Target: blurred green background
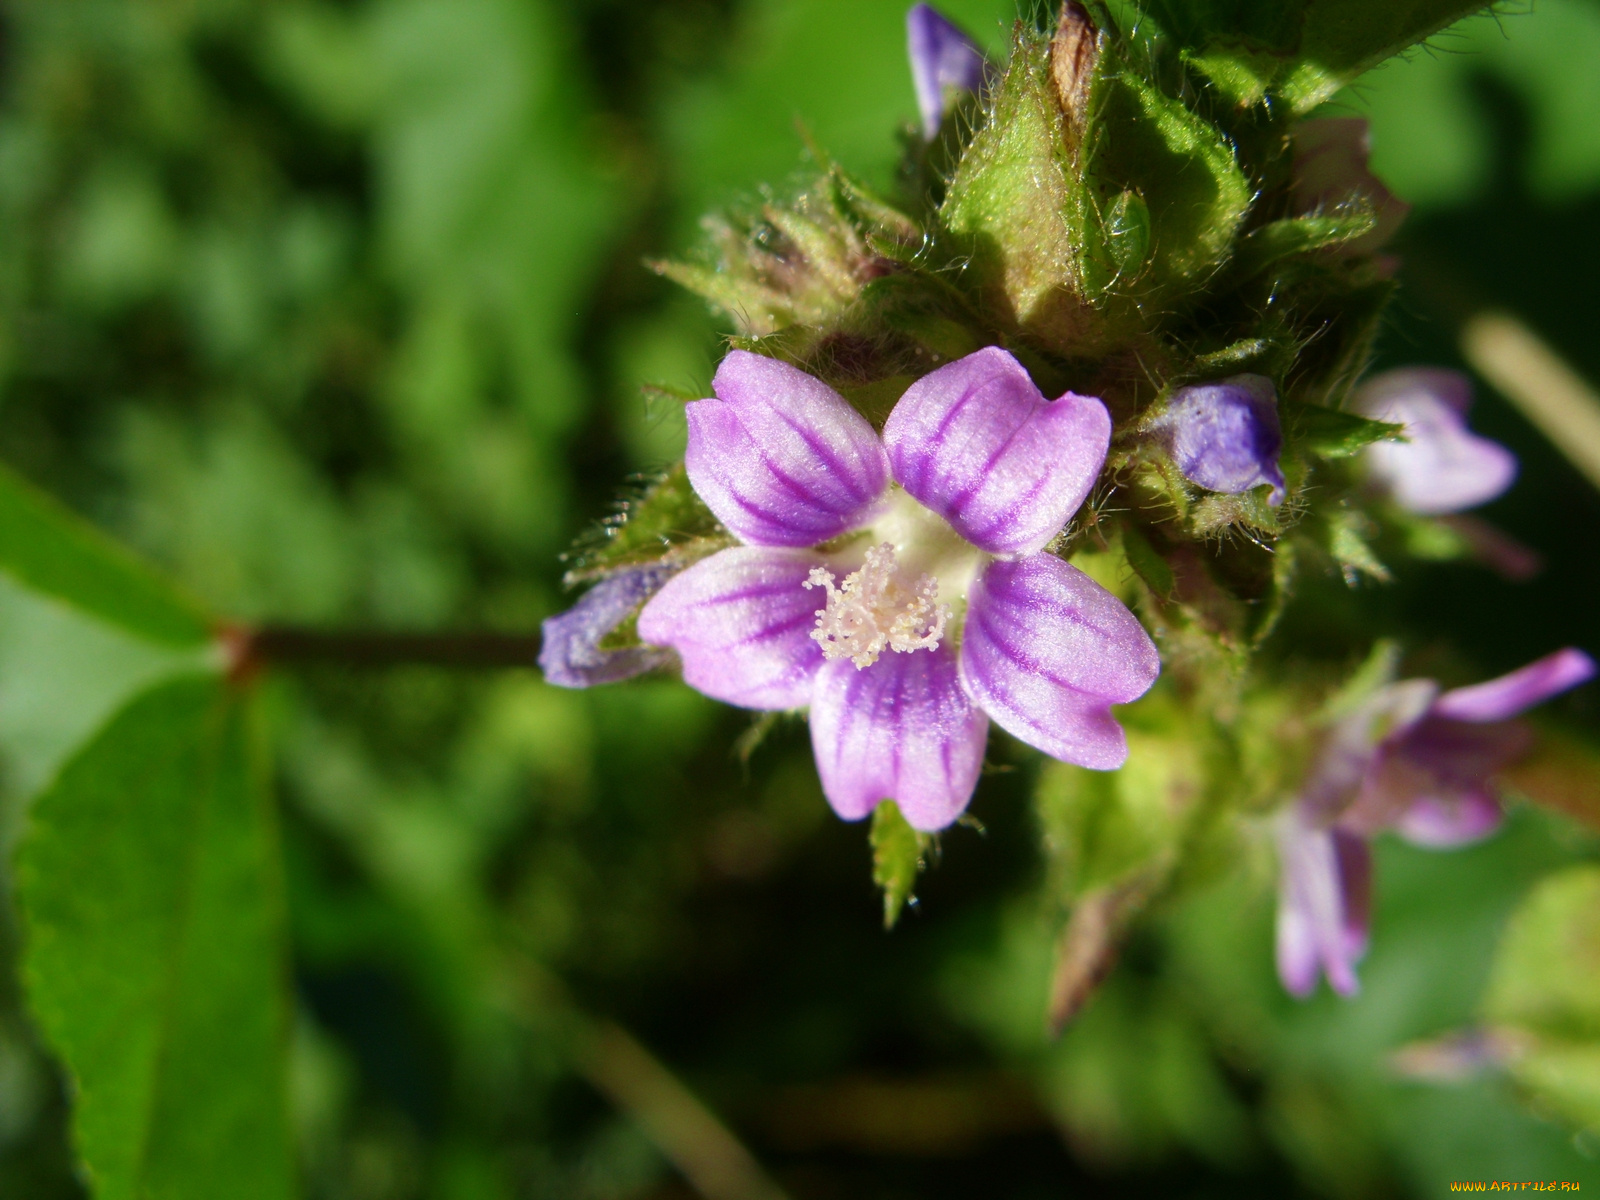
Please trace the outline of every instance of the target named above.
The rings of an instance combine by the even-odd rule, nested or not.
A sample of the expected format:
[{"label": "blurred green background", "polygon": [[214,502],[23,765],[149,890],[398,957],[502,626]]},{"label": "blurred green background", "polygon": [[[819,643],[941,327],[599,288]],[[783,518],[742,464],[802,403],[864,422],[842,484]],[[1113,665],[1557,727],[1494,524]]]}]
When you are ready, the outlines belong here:
[{"label": "blurred green background", "polygon": [[[826,812],[801,725],[781,727],[745,762],[731,749],[750,720],[664,680],[575,694],[545,687],[534,670],[474,675],[413,668],[355,673],[326,667],[269,682],[295,954],[294,1115],[307,1196],[358,1200],[677,1197],[692,1194],[641,1130],[571,1072],[557,1034],[505,1017],[491,947],[511,944],[557,973],[583,1007],[627,1027],[719,1112],[794,1197],[1435,1196],[1453,1179],[1600,1180],[1600,1146],[1538,1117],[1492,1077],[1449,1089],[1400,1079],[1388,1063],[1394,1048],[1472,1021],[1504,918],[1537,879],[1563,863],[1600,858],[1595,836],[1527,809],[1492,843],[1444,856],[1381,844],[1375,942],[1359,1000],[1289,1001],[1272,975],[1270,853],[1141,932],[1101,995],[1060,1043],[1044,1038],[1044,988],[1054,922],[1027,801],[1038,762],[1000,742],[973,811],[983,827],[953,829],[901,927],[882,931],[864,832]],[[700,212],[787,182],[802,164],[802,126],[846,166],[887,187],[913,105],[899,0],[7,0],[0,8],[0,457],[169,569],[209,605],[237,616],[338,626],[529,628],[564,605],[558,556],[627,483],[681,454],[682,418],[640,392],[645,381],[703,390],[719,351],[718,325],[640,263],[689,248]],[[1591,379],[1600,379],[1600,0],[1545,0],[1471,22],[1363,81],[1333,107],[1372,116],[1377,171],[1417,207],[1399,245],[1406,283],[1382,361],[1454,364],[1454,308],[1494,302],[1521,314]],[[1516,587],[1464,566],[1429,567],[1351,599],[1365,628],[1497,672],[1568,642],[1598,651],[1600,498],[1501,399],[1485,392],[1474,421],[1523,457],[1522,482],[1485,514],[1547,556],[1542,578]],[[0,837],[7,843],[62,754],[164,663],[156,653],[0,581]],[[11,925],[0,940],[0,1195],[80,1196],[66,1147],[63,1087],[18,1004]],[[1013,0],[962,0],[942,6],[998,51],[1015,11]],[[1600,729],[1580,695],[1564,718]]]}]

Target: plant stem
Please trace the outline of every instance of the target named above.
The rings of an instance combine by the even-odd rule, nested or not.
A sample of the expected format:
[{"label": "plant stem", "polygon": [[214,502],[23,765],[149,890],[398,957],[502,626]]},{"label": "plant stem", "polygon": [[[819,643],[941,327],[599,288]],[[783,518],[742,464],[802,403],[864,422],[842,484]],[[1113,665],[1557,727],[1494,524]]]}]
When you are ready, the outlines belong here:
[{"label": "plant stem", "polygon": [[335,631],[271,625],[255,628],[235,628],[224,631],[221,639],[235,677],[268,665],[333,664],[357,667],[381,667],[416,664],[461,668],[495,668],[534,667],[541,643],[540,635],[483,632],[399,633],[364,631]]}]

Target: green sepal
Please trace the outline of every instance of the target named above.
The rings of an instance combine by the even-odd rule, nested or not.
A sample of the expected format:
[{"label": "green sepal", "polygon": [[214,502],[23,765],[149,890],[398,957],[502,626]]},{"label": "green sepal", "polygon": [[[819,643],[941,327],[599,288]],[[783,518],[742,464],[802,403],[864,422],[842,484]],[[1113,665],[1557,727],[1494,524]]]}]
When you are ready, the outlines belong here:
[{"label": "green sepal", "polygon": [[1389,582],[1392,577],[1388,568],[1377,556],[1370,543],[1375,531],[1373,524],[1365,514],[1355,509],[1345,507],[1329,512],[1320,526],[1324,538],[1323,547],[1336,564],[1348,585],[1355,586],[1362,575],[1379,582]]},{"label": "green sepal", "polygon": [[1351,413],[1312,404],[1303,404],[1288,408],[1287,433],[1289,440],[1305,451],[1326,459],[1339,459],[1353,456],[1368,446],[1382,441],[1401,440],[1404,426],[1370,419]]},{"label": "green sepal", "polygon": [[810,186],[784,202],[771,201],[756,209],[707,218],[703,223],[706,239],[702,262],[650,262],[653,269],[706,299],[728,316],[743,335],[762,337],[795,324],[828,326],[858,299],[864,286],[887,271],[909,263],[923,243],[923,230],[913,219],[872,194],[831,165]]},{"label": "green sepal", "polygon": [[599,578],[622,568],[659,561],[670,556],[686,564],[733,543],[731,538],[694,491],[681,461],[636,496],[619,501],[616,512],[580,542],[568,556],[570,566],[565,577],[569,585]]},{"label": "green sepal", "polygon": [[1329,249],[1355,240],[1371,232],[1376,223],[1376,213],[1370,209],[1360,209],[1351,213],[1283,218],[1258,227],[1242,237],[1231,273],[1236,279],[1248,279],[1285,258]]},{"label": "green sepal", "polygon": [[88,614],[149,641],[180,647],[200,646],[212,637],[212,623],[200,609],[136,557],[53,499],[7,469],[0,467],[0,568],[27,587],[59,599]]},{"label": "green sepal", "polygon": [[873,856],[873,881],[883,891],[884,923],[886,930],[894,927],[905,906],[913,897],[915,883],[926,862],[926,856],[934,841],[933,836],[913,829],[893,799],[880,801],[873,813],[869,835]]}]

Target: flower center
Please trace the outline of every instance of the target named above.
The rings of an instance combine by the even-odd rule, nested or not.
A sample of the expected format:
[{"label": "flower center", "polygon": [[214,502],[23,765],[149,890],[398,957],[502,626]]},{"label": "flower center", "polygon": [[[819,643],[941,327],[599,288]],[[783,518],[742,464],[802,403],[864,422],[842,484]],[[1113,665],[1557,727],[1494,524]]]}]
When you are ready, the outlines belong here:
[{"label": "flower center", "polygon": [[812,569],[804,588],[824,587],[827,592],[827,604],[810,636],[819,643],[826,659],[849,658],[859,670],[876,662],[885,648],[899,652],[936,648],[951,614],[949,606],[937,604],[939,581],[930,574],[921,574],[907,587],[896,559],[894,546],[886,541],[868,550],[862,567],[846,576],[841,586],[836,586],[834,573],[821,566]]},{"label": "flower center", "polygon": [[[825,587],[829,597],[812,633],[827,659],[848,658],[860,669],[873,664],[886,649],[901,652],[935,648],[946,635],[955,636],[964,615],[966,593],[989,556],[966,541],[949,524],[895,485],[870,525],[847,536],[846,544],[859,545],[859,539],[871,539],[864,560],[859,568],[846,574],[840,585],[834,569],[815,567],[804,587]],[[841,568],[838,557],[830,565]]]}]

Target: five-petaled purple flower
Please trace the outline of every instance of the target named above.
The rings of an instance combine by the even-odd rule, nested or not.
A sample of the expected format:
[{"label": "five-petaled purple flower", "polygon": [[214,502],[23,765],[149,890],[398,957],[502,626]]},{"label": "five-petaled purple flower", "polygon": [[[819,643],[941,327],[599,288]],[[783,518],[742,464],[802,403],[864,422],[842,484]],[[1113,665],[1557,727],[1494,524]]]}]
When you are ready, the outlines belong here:
[{"label": "five-petaled purple flower", "polygon": [[1459,372],[1435,368],[1401,368],[1375,376],[1356,390],[1351,406],[1363,416],[1404,426],[1406,441],[1374,443],[1363,452],[1366,469],[1373,485],[1407,510],[1426,515],[1454,513],[1492,500],[1511,486],[1517,471],[1516,457],[1502,445],[1471,433],[1465,419],[1471,400],[1471,382]]},{"label": "five-petaled purple flower", "polygon": [[980,92],[985,83],[988,64],[981,48],[955,24],[929,5],[919,2],[907,14],[908,52],[925,136],[930,142],[936,137],[950,105],[952,94]]},{"label": "five-petaled purple flower", "polygon": [[699,495],[743,545],[721,551],[671,578],[639,615],[640,638],[678,651],[686,681],[709,696],[755,710],[809,709],[813,747],[825,795],[841,817],[858,820],[892,797],[915,828],[934,831],[951,823],[968,804],[983,758],[989,720],[1056,758],[1101,770],[1121,766],[1128,748],[1109,706],[1142,696],[1159,674],[1158,652],[1143,628],[1120,600],[1045,548],[1079,508],[1099,474],[1109,443],[1111,419],[1100,400],[1070,393],[1049,402],[1008,352],[991,346],[936,370],[907,389],[880,434],[837,392],[792,365],[736,349],[724,359],[713,381],[714,398],[688,404],[687,471]]},{"label": "five-petaled purple flower", "polygon": [[1443,849],[1479,840],[1498,827],[1502,814],[1492,777],[1529,751],[1533,734],[1513,717],[1544,700],[1594,678],[1597,664],[1584,652],[1569,647],[1492,681],[1442,692],[1431,679],[1404,680],[1381,688],[1332,727],[1297,801],[1283,817],[1279,829],[1281,877],[1277,935],[1277,964],[1284,986],[1296,996],[1310,995],[1321,972],[1335,991],[1349,996],[1359,988],[1354,966],[1367,948],[1371,874],[1370,837],[1388,828],[1417,845]]},{"label": "five-petaled purple flower", "polygon": [[1173,461],[1187,479],[1214,492],[1238,494],[1264,484],[1271,486],[1268,502],[1276,507],[1285,497],[1285,481],[1278,462],[1283,440],[1272,380],[1256,374],[1242,374],[1213,382],[1179,388],[1173,393],[1166,410],[1151,428],[1166,444]]}]

